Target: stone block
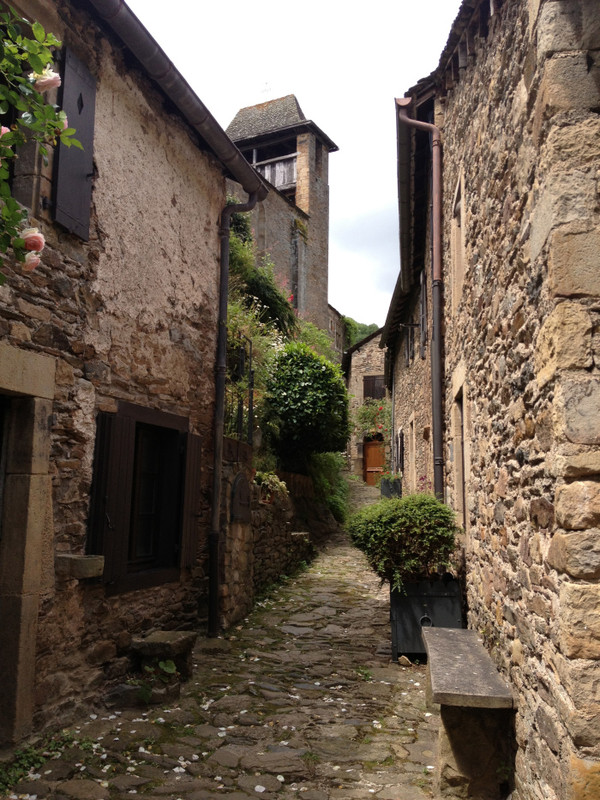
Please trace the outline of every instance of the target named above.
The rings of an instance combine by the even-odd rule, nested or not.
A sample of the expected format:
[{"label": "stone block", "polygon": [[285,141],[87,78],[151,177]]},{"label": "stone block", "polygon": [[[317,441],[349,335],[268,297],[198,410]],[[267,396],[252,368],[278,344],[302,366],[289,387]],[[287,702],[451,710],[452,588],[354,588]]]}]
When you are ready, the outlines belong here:
[{"label": "stone block", "polygon": [[545,321],[538,336],[535,354],[536,377],[540,387],[545,385],[554,375],[557,369],[586,369],[592,366],[592,322],[589,312],[577,303],[569,302],[561,302],[553,311]]},{"label": "stone block", "polygon": [[131,644],[131,649],[142,659],[142,664],[160,660],[172,660],[176,665],[183,679],[188,679],[192,673],[192,652],[197,636],[197,631],[155,631],[145,637],[134,637]]},{"label": "stone block", "polygon": [[549,235],[553,228],[566,223],[589,219],[595,200],[596,189],[594,176],[582,171],[572,170],[551,174],[542,190],[538,201],[535,205],[531,219],[530,256],[533,261],[539,254],[544,246]]},{"label": "stone block", "polygon": [[584,110],[596,108],[600,103],[600,87],[598,81],[598,69],[596,65],[588,63],[588,53],[580,51],[556,54],[546,62],[540,88],[538,104],[540,102],[542,113],[549,117],[560,111],[568,111],[578,109]]},{"label": "stone block", "polygon": [[570,762],[570,782],[571,788],[569,800],[596,800],[600,795],[600,764],[597,760],[587,759],[581,759],[572,754]]},{"label": "stone block", "polygon": [[600,474],[600,451],[596,450],[588,450],[588,451],[572,455],[557,454],[552,463],[552,474],[556,476],[563,476],[569,478],[581,477]]},{"label": "stone block", "polygon": [[560,590],[559,629],[559,639],[561,651],[567,658],[588,659],[600,659],[600,585],[564,583]]},{"label": "stone block", "polygon": [[552,539],[548,552],[547,561],[550,566],[575,578],[586,580],[594,580],[600,578],[600,530],[596,528],[588,531],[568,533],[570,534],[556,533]]},{"label": "stone block", "polygon": [[549,285],[553,296],[600,296],[600,230],[593,230],[585,232],[564,232],[559,230],[553,233],[551,240],[549,264]]},{"label": "stone block", "polygon": [[79,580],[98,577],[102,576],[104,569],[104,556],[96,555],[77,555],[61,553],[56,555],[55,562],[57,576],[64,579],[72,579]]},{"label": "stone block", "polygon": [[579,0],[552,0],[545,3],[539,16],[537,28],[537,49],[539,58],[545,58],[559,52],[592,49],[598,49],[600,45],[600,15],[592,13],[592,3],[583,3]]},{"label": "stone block", "polygon": [[0,341],[0,387],[3,391],[7,391],[23,395],[35,396],[50,399],[54,398],[55,359],[35,353],[20,350]]},{"label": "stone block", "polygon": [[554,400],[556,419],[560,426],[565,437],[571,442],[578,444],[600,444],[600,379],[592,377],[579,380],[569,378],[561,379]]},{"label": "stone block", "polygon": [[570,484],[559,486],[556,491],[555,504],[557,524],[562,527],[569,530],[582,530],[600,525],[600,483],[589,481],[577,481]]},{"label": "stone block", "polygon": [[11,403],[12,418],[9,428],[9,440],[7,448],[7,459],[6,470],[7,474],[48,474],[51,441],[49,421],[52,413],[52,404],[50,400],[39,398],[26,397],[14,399]]}]

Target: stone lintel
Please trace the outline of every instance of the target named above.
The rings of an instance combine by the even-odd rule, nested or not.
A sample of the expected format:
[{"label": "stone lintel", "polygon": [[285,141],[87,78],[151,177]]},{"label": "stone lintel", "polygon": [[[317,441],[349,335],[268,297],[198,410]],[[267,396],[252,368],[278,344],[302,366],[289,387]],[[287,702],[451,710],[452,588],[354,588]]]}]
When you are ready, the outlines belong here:
[{"label": "stone lintel", "polygon": [[19,349],[0,341],[0,386],[4,392],[40,397],[53,400],[55,389],[55,358]]}]

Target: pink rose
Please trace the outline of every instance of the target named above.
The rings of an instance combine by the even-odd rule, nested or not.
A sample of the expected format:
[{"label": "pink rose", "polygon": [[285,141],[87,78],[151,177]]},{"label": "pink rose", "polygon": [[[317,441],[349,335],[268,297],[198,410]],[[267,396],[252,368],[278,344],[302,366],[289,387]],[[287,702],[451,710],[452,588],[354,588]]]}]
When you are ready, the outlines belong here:
[{"label": "pink rose", "polygon": [[41,74],[33,72],[29,76],[33,81],[35,90],[41,93],[51,89],[58,88],[61,84],[61,79],[59,74],[55,72],[47,66]]},{"label": "pink rose", "polygon": [[40,256],[36,253],[32,252],[28,252],[25,257],[25,259],[22,268],[23,272],[32,272],[41,262]]},{"label": "pink rose", "polygon": [[25,243],[25,250],[32,251],[41,252],[45,245],[45,237],[39,232],[37,228],[26,228],[21,235]]},{"label": "pink rose", "polygon": [[11,132],[10,128],[9,128],[5,126],[1,126],[0,131],[0,137],[6,135],[4,134],[9,133]]}]

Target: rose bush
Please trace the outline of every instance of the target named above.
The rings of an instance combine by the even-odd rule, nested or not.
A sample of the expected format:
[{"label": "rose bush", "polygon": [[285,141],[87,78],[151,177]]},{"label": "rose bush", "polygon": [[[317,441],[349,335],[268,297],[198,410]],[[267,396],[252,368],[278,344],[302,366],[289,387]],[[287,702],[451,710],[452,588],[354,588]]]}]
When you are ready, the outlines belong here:
[{"label": "rose bush", "polygon": [[[68,127],[67,115],[56,105],[48,102],[42,94],[60,86],[60,76],[53,68],[53,50],[62,43],[37,22],[31,23],[11,10],[0,12],[0,115],[5,122],[0,129],[0,253],[7,253],[11,248],[17,261],[21,262],[23,271],[30,272],[40,263],[39,254],[45,245],[45,239],[37,229],[26,227],[28,212],[12,196],[10,181],[10,162],[18,157],[18,148],[29,142],[36,142],[44,162],[48,164],[48,147],[55,146],[60,138],[62,145],[81,147],[81,143],[74,138],[75,129]],[[5,278],[0,274],[0,284]]]}]

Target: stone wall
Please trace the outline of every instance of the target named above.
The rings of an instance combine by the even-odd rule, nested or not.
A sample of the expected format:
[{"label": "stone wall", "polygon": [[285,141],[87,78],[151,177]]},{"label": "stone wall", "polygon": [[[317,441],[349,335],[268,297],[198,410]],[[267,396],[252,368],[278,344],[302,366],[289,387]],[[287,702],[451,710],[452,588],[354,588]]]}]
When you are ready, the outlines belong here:
[{"label": "stone wall", "polygon": [[[369,338],[363,344],[351,349],[348,357],[349,364],[346,379],[349,398],[350,419],[354,419],[357,410],[364,403],[364,387],[363,380],[365,376],[385,375],[385,352],[379,345],[380,335]],[[350,469],[353,474],[363,476],[363,438],[353,434],[349,440],[347,452],[350,463]]]},{"label": "stone wall", "polygon": [[[268,196],[250,212],[252,229],[258,252],[269,256],[273,263],[278,283],[297,311],[300,318],[308,320],[323,330],[329,331],[328,284],[329,193],[328,184],[328,153],[326,148],[320,146],[312,132],[297,137],[297,181],[296,204],[271,186]],[[247,199],[238,184],[228,181],[228,193],[243,202]],[[317,165],[317,148],[321,151]]]},{"label": "stone wall", "polygon": [[[55,364],[55,390],[49,422],[52,494],[44,516],[40,542],[39,613],[30,627],[29,660],[35,655],[35,727],[59,719],[65,724],[75,709],[98,695],[101,684],[126,669],[125,653],[133,634],[155,628],[188,627],[196,620],[198,599],[205,593],[202,550],[208,522],[213,410],[219,244],[218,219],[225,202],[225,182],[220,165],[199,147],[196,138],[132,62],[126,61],[123,48],[73,3],[46,3],[49,28],[73,47],[97,79],[92,221],[89,242],[83,242],[52,223],[49,213],[33,207],[34,220],[47,236],[42,265],[29,275],[7,261],[2,267],[8,281],[0,289],[0,338],[11,351],[48,356]],[[90,491],[94,460],[96,412],[114,411],[120,399],[189,418],[189,430],[203,437],[203,453],[197,566],[168,585],[110,596],[99,581],[79,581],[55,576],[54,559],[58,553],[83,554],[86,550]],[[35,388],[21,390],[35,396]]]},{"label": "stone wall", "polygon": [[[500,669],[511,678],[516,700],[516,796],[521,800],[590,800],[600,793],[600,710],[597,688],[600,672],[600,551],[598,547],[600,466],[600,351],[598,335],[600,320],[598,165],[600,161],[600,25],[597,4],[591,0],[523,0],[505,4],[490,18],[487,39],[471,30],[462,35],[468,55],[438,111],[444,145],[444,251],[455,259],[446,261],[446,364],[447,498],[457,508],[460,504],[462,473],[466,499],[466,542],[469,626],[481,632]],[[451,229],[460,193],[464,252],[457,252]],[[459,468],[457,419],[460,401],[467,454]],[[457,274],[456,258],[462,259],[463,280],[452,280]]]},{"label": "stone wall", "polygon": [[[309,520],[309,527],[296,528],[297,511],[304,507],[306,499],[315,507],[312,484],[308,477],[286,474],[281,476],[288,488],[288,494],[277,493],[267,499],[253,480],[250,448],[244,445],[237,446],[230,440],[229,454],[236,454],[224,464],[224,497],[222,538],[223,566],[221,588],[221,621],[225,629],[246,616],[253,606],[256,598],[268,587],[299,568],[302,562],[308,562],[314,555],[314,543],[320,540],[321,526]],[[236,486],[242,484],[241,495],[249,500],[248,514],[244,520],[237,519],[233,510]]]}]

